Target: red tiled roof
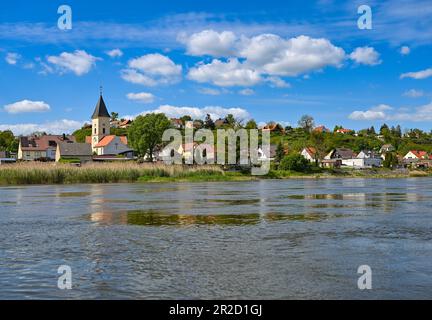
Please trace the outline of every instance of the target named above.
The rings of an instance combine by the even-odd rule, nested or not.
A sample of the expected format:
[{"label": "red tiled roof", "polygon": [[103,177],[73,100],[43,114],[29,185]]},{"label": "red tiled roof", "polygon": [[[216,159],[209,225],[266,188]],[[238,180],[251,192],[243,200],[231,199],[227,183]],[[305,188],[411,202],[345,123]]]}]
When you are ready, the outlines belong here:
[{"label": "red tiled roof", "polygon": [[428,155],[426,151],[411,150],[410,152],[414,154],[417,158],[422,159],[426,157],[427,159]]},{"label": "red tiled roof", "polygon": [[[104,136],[94,148],[105,147],[111,143],[116,137],[115,135],[107,135],[109,136]],[[123,144],[127,145],[128,141],[126,136],[120,136],[120,140]]]},{"label": "red tiled roof", "polygon": [[309,155],[314,156],[316,153],[316,149],[313,147],[307,147],[305,148],[307,152]]}]

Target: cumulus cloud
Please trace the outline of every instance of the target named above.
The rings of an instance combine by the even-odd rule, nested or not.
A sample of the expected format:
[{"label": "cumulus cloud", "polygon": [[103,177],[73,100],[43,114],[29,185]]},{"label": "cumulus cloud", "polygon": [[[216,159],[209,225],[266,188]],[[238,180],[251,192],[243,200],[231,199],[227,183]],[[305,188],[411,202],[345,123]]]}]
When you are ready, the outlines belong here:
[{"label": "cumulus cloud", "polygon": [[407,46],[402,46],[400,49],[400,54],[405,55],[406,55],[410,54],[410,50],[411,51],[409,47]]},{"label": "cumulus cloud", "polygon": [[220,32],[220,33],[213,30],[205,30],[198,33],[193,34],[189,37],[182,33],[178,38],[180,42],[186,45],[187,53],[194,56],[200,56],[209,55],[215,57],[222,57],[231,56],[235,55],[235,49],[237,37],[233,32],[229,31]]},{"label": "cumulus cloud", "polygon": [[0,130],[11,130],[16,136],[23,135],[29,135],[35,132],[45,132],[51,134],[56,134],[71,133],[76,130],[82,127],[84,122],[75,121],[75,120],[62,119],[62,120],[51,121],[43,124],[26,123],[18,124],[0,124]]},{"label": "cumulus cloud", "polygon": [[160,84],[170,84],[178,82],[181,79],[182,65],[176,65],[169,57],[156,53],[158,54],[149,54],[133,59],[128,62],[128,68],[121,71],[122,78],[127,81],[133,83],[148,86],[154,86]]},{"label": "cumulus cloud", "polygon": [[155,100],[155,96],[153,94],[144,92],[139,92],[141,93],[128,93],[127,96],[128,99],[131,100],[143,103],[151,103]]},{"label": "cumulus cloud", "polygon": [[413,108],[402,108],[396,109],[391,107],[387,105],[382,105],[370,109],[365,111],[355,111],[349,115],[349,118],[353,120],[367,120],[371,121],[375,120],[398,121],[411,121],[415,122],[432,121],[432,101],[431,103]]},{"label": "cumulus cloud", "polygon": [[302,35],[294,38],[284,39],[276,35],[270,34],[265,34],[244,40],[243,48],[239,55],[247,59],[247,63],[257,68],[266,74],[280,76],[295,76],[317,70],[321,69],[327,66],[340,66],[345,58],[345,53],[343,49],[335,46],[328,40],[323,38],[317,39]]},{"label": "cumulus cloud", "polygon": [[387,116],[385,112],[392,109],[393,108],[389,106],[384,104],[382,104],[365,111],[356,111],[352,112],[349,116],[350,119],[355,120],[382,120],[386,119]]},{"label": "cumulus cloud", "polygon": [[[164,113],[167,117],[177,118],[181,117],[185,115],[190,115],[194,119],[204,119],[208,113],[214,119],[222,118],[229,114],[233,114],[235,118],[244,119],[250,118],[249,113],[245,109],[237,107],[233,108],[226,108],[218,106],[209,106],[201,108],[195,107],[180,107],[168,105],[162,105],[156,109],[142,112],[141,115],[144,115],[150,113]],[[124,118],[134,118],[137,116],[127,116]]]},{"label": "cumulus cloud", "polygon": [[46,103],[42,101],[41,101],[22,100],[11,104],[5,105],[4,108],[5,111],[11,114],[25,113],[36,112],[45,112],[50,110],[50,106]]},{"label": "cumulus cloud", "polygon": [[204,64],[202,63],[191,69],[188,74],[189,79],[202,83],[211,83],[217,86],[227,87],[230,86],[252,86],[261,82],[262,78],[259,72],[256,70],[248,68],[237,59],[233,58],[225,62],[215,59],[209,64]]},{"label": "cumulus cloud", "polygon": [[[98,59],[90,54],[83,50],[77,50],[71,53],[64,52],[57,56],[48,56],[47,61],[56,67],[57,71],[61,74],[71,72],[78,76],[81,76],[88,73],[92,68],[95,64]],[[48,68],[46,71],[50,71]]]},{"label": "cumulus cloud", "polygon": [[368,65],[372,65],[370,66],[381,64],[382,62],[379,58],[379,53],[372,47],[361,47],[357,48],[351,53],[349,57],[354,61],[359,64]]},{"label": "cumulus cloud", "polygon": [[12,65],[16,65],[18,61],[21,57],[22,56],[16,53],[7,53],[5,60],[8,64]]},{"label": "cumulus cloud", "polygon": [[[274,34],[263,34],[253,37],[238,37],[232,33],[218,33],[212,29],[191,35],[185,42],[188,52],[197,55],[209,55],[219,58],[207,63],[201,62],[189,71],[188,78],[195,81],[211,83],[220,86],[250,86],[258,84],[266,80],[276,87],[286,87],[290,86],[280,77],[293,77],[322,69],[327,66],[340,67],[347,56],[343,49],[335,46],[328,40],[323,38],[316,39],[306,36],[301,36],[286,39]],[[219,59],[222,57],[227,59]]]},{"label": "cumulus cloud", "polygon": [[411,97],[412,98],[416,98],[424,96],[424,92],[421,90],[411,89],[409,90],[405,92],[404,92],[403,96]]},{"label": "cumulus cloud", "polygon": [[430,68],[428,69],[423,70],[416,72],[410,72],[401,74],[400,79],[409,78],[420,80],[421,79],[425,79],[431,76],[432,76],[432,68]]},{"label": "cumulus cloud", "polygon": [[114,50],[107,51],[106,54],[112,58],[116,58],[121,57],[123,56],[123,52],[119,49],[112,49]]}]

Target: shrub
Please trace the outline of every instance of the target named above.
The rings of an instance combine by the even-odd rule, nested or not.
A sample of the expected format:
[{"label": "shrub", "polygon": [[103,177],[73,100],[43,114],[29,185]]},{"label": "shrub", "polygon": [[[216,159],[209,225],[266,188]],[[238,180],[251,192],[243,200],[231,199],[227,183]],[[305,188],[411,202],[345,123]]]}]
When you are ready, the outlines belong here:
[{"label": "shrub", "polygon": [[311,166],[310,162],[301,155],[299,154],[292,154],[294,155],[289,155],[284,157],[281,162],[279,166],[279,170],[290,170],[300,172],[304,172],[309,171]]}]

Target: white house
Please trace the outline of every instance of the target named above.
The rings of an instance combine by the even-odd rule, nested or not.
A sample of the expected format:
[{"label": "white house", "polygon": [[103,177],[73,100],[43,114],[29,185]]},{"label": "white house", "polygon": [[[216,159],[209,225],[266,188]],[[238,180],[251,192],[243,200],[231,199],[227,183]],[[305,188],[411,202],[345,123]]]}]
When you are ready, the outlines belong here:
[{"label": "white house", "polygon": [[382,164],[382,159],[378,154],[377,156],[374,152],[368,151],[361,151],[357,156],[357,157],[349,159],[343,159],[342,162],[342,166],[347,166],[355,168],[365,168],[380,167]]},{"label": "white house", "polygon": [[124,155],[128,158],[133,157],[133,150],[128,147],[127,137],[123,136],[108,135],[103,137],[98,144],[94,145],[93,148],[98,155]]},{"label": "white house", "polygon": [[301,151],[301,155],[306,159],[311,162],[315,162],[316,154],[316,149],[312,147],[308,147],[306,148],[305,148]]}]

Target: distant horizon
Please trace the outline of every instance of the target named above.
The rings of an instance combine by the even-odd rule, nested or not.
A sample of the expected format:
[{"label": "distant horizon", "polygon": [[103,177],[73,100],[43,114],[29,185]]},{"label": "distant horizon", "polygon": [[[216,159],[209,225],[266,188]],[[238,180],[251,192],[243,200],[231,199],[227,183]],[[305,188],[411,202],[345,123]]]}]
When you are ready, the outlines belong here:
[{"label": "distant horizon", "polygon": [[274,0],[249,2],[247,6],[222,0],[216,4],[191,0],[183,1],[181,6],[172,1],[162,0],[152,4],[135,1],[99,4],[73,0],[66,3],[72,10],[71,30],[60,30],[57,25],[61,16],[58,3],[36,3],[20,0],[13,3],[0,3],[0,131],[12,130],[15,135],[26,135],[38,130],[54,134],[71,133],[89,121],[102,85],[104,98],[109,112],[117,112],[122,119],[149,112],[162,112],[172,119],[184,115],[203,119],[208,112],[215,119],[230,114],[245,120],[252,118],[260,125],[272,121],[295,127],[302,114],[314,116],[316,126],[323,125],[332,130],[337,124],[356,131],[374,126],[376,130],[384,123],[391,127],[400,125],[403,131],[417,128],[430,133],[432,126],[432,64],[430,60],[432,46],[431,21],[432,2],[426,1],[369,1],[372,12],[372,29],[359,29],[358,3],[330,0],[305,3],[298,1],[284,3]]}]

